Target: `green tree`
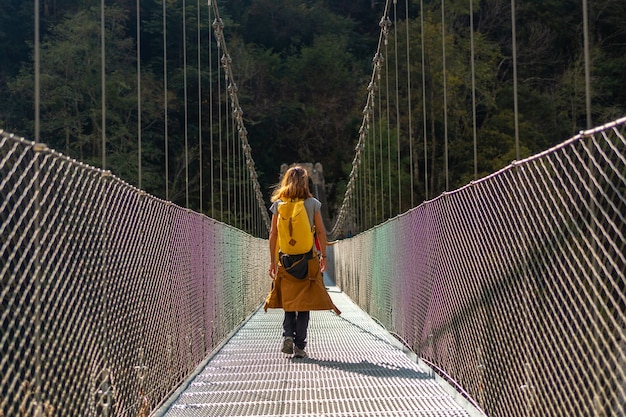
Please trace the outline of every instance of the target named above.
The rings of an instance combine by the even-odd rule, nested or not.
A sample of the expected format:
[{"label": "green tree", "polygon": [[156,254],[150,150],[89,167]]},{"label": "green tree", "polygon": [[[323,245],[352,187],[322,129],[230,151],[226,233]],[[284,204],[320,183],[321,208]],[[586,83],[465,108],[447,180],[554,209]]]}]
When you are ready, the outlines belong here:
[{"label": "green tree", "polygon": [[[51,29],[51,35],[41,44],[41,138],[52,147],[70,156],[96,166],[101,166],[102,149],[101,74],[99,9],[80,10]],[[106,19],[106,138],[107,168],[128,181],[136,183],[138,167],[137,148],[137,90],[134,40],[126,35],[126,13],[121,8],[108,7]],[[143,76],[142,93],[146,98],[142,111],[143,122],[147,128],[162,118],[162,111],[155,105],[162,95],[162,90],[149,73]],[[33,69],[31,65],[25,67],[9,86],[12,94],[24,107],[22,114],[28,113],[34,101]],[[154,153],[154,142],[147,140],[145,146],[148,153]],[[26,132],[33,132],[33,126],[31,122],[24,126]],[[154,183],[146,188],[153,189]]]}]

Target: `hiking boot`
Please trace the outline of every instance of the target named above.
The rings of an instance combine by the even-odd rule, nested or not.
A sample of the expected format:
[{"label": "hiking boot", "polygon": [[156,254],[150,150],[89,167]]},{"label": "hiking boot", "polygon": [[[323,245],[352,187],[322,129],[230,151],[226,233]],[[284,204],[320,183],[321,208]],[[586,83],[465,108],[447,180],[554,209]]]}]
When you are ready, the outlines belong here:
[{"label": "hiking boot", "polygon": [[296,346],[294,350],[294,358],[305,358],[308,356],[305,350],[303,349],[301,349]]},{"label": "hiking boot", "polygon": [[292,354],[294,353],[294,349],[293,338],[291,337],[285,337],[283,343],[283,345],[281,351],[282,352],[286,354]]}]

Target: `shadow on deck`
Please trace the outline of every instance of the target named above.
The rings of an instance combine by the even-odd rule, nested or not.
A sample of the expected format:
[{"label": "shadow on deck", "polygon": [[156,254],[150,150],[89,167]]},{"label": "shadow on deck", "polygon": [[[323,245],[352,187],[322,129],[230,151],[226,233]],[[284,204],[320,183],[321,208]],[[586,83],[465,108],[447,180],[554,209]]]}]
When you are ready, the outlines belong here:
[{"label": "shadow on deck", "polygon": [[307,350],[309,357],[302,360],[280,353],[282,342],[282,310],[256,311],[230,339],[201,365],[196,373],[153,415],[161,417],[252,416],[313,416],[317,417],[344,416],[483,416],[460,395],[436,376],[427,366],[420,362],[383,328],[357,306],[337,287],[331,286],[327,289],[342,313],[340,317],[329,311],[315,311],[311,313]]}]

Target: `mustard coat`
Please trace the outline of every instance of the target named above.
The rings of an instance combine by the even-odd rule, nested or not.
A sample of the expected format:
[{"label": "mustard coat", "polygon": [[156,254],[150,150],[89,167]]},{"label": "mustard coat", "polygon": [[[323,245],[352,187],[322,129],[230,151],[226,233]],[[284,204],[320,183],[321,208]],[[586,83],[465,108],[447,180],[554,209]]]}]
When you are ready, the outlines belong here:
[{"label": "mustard coat", "polygon": [[281,308],[287,311],[334,310],[337,315],[341,314],[341,311],[335,306],[326,289],[323,280],[318,258],[315,256],[308,260],[308,275],[303,279],[299,279],[294,277],[286,271],[282,265],[278,264],[277,275],[272,284],[272,288],[265,301],[264,308],[265,312],[269,308]]}]

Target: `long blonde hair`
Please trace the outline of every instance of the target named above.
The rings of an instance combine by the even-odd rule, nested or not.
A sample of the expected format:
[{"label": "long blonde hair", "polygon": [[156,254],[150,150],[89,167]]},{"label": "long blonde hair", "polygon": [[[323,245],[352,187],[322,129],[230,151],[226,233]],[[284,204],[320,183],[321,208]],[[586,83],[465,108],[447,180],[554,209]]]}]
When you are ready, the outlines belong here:
[{"label": "long blonde hair", "polygon": [[271,198],[271,202],[281,199],[281,200],[292,199],[305,199],[313,196],[312,195],[309,189],[309,180],[307,170],[301,166],[297,165],[288,169],[285,173],[281,181],[272,194]]}]

